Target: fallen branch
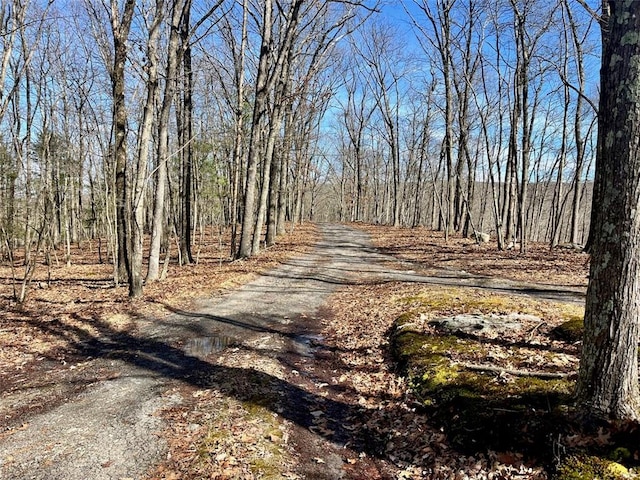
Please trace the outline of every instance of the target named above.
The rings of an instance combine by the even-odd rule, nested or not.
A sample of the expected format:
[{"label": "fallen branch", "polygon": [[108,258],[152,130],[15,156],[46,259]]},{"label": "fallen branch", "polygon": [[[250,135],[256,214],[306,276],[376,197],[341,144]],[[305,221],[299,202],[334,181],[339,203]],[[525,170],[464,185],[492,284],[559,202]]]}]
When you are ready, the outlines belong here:
[{"label": "fallen branch", "polygon": [[466,364],[467,363],[461,365],[469,370],[478,371],[482,371],[498,373],[505,373],[516,376],[525,377],[534,377],[550,379],[563,379],[569,377],[571,374],[564,373],[542,372],[523,370],[510,369],[488,365]]},{"label": "fallen branch", "polygon": [[544,325],[546,325],[546,321],[542,321],[536,325],[529,333],[528,339],[529,343],[533,338],[537,330]]}]

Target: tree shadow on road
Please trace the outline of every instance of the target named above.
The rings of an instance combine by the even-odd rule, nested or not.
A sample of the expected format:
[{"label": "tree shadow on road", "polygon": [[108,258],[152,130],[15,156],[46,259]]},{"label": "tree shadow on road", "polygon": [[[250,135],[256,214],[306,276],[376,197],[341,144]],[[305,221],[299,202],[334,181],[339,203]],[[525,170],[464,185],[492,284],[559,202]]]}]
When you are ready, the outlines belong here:
[{"label": "tree shadow on road", "polygon": [[[300,427],[310,430],[337,445],[347,445],[357,452],[380,456],[384,449],[380,439],[367,437],[363,432],[355,431],[352,426],[368,417],[367,409],[359,405],[335,400],[309,391],[292,383],[254,368],[246,368],[222,366],[188,354],[184,350],[161,339],[147,338],[130,331],[117,331],[104,322],[90,318],[76,318],[76,324],[72,325],[58,321],[39,321],[36,317],[24,321],[47,333],[65,339],[70,346],[66,353],[66,359],[79,362],[91,359],[104,359],[112,361],[120,361],[133,368],[129,371],[124,370],[123,375],[149,375],[155,378],[174,381],[200,389],[215,389],[242,402],[257,404],[274,412]],[[238,320],[216,317],[214,321],[227,323],[237,328],[248,328],[254,333],[276,334],[295,340],[295,334],[277,329],[247,324]],[[328,422],[321,430],[316,429],[317,421],[317,411],[321,408]],[[93,383],[90,379],[86,379],[86,387]],[[290,349],[285,354],[293,354]]]}]

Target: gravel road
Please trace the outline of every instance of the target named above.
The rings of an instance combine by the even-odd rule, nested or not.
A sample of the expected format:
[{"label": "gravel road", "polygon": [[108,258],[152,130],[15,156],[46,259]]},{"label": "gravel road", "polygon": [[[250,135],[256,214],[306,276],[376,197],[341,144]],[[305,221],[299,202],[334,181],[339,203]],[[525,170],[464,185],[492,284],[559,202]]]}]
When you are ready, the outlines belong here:
[{"label": "gravel road", "polygon": [[[211,366],[206,363],[206,355],[232,344],[259,341],[274,349],[297,347],[303,350],[310,340],[299,334],[282,338],[282,327],[302,316],[314,316],[325,303],[329,295],[342,285],[373,281],[400,281],[480,287],[503,292],[523,293],[553,300],[582,301],[583,292],[568,289],[560,290],[445,272],[440,276],[422,276],[409,264],[399,263],[372,248],[367,234],[344,225],[320,225],[321,240],[310,253],[292,260],[223,297],[201,300],[188,312],[178,312],[161,321],[141,319],[139,331],[136,335],[119,333],[81,345],[91,361],[116,373],[107,380],[97,381],[62,404],[47,408],[27,419],[23,427],[0,435],[0,479],[94,480],[142,478],[167,452],[160,434],[165,427],[158,411],[180,401],[179,397],[169,393],[176,382],[188,382],[197,385],[200,377]],[[339,465],[325,467],[339,470]]]}]

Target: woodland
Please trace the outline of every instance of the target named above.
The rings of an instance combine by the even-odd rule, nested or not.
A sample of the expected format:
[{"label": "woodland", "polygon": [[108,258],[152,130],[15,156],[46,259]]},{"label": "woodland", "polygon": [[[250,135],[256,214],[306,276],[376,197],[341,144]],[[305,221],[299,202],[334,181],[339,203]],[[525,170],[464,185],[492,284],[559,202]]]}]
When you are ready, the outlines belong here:
[{"label": "woodland", "polygon": [[[275,243],[287,221],[358,221],[398,226],[423,226],[470,237],[480,232],[492,235],[498,249],[515,248],[526,252],[528,241],[583,245],[588,237],[594,165],[599,33],[597,7],[578,0],[485,2],[474,0],[407,1],[403,2],[303,1],[282,2],[163,0],[2,2],[1,69],[0,253],[6,262],[18,261],[16,301],[24,302],[36,261],[61,248],[64,263],[73,264],[72,245],[93,242],[99,262],[112,262],[114,284],[128,283],[131,297],[142,294],[143,284],[162,277],[164,261],[175,248],[180,265],[197,261],[194,251],[207,227],[231,230],[231,258],[246,258]],[[150,236],[150,251],[142,253],[144,235]]]},{"label": "woodland", "polygon": [[[507,290],[537,291],[534,282],[580,297],[586,285],[586,310],[564,309],[471,289],[415,291],[405,285],[377,286],[363,278],[337,295],[322,325],[333,354],[321,373],[345,371],[340,377],[309,383],[311,409],[327,384],[347,381],[354,396],[345,411],[345,425],[360,435],[354,457],[342,460],[368,478],[384,478],[387,467],[399,478],[455,478],[457,468],[471,478],[546,478],[549,471],[564,474],[563,459],[588,464],[582,475],[558,478],[627,478],[638,461],[636,430],[640,409],[638,381],[638,225],[637,102],[640,76],[637,2],[591,2],[587,0],[407,0],[396,2],[357,0],[220,0],[208,2],[190,0],[0,0],[0,256],[3,286],[5,362],[14,367],[2,381],[17,393],[41,360],[79,366],[89,341],[129,339],[147,315],[167,315],[197,297],[245,283],[258,271],[317,247],[314,226],[349,222],[371,235],[376,247],[441,278],[506,279]],[[245,373],[252,358],[226,353],[215,360],[244,373],[228,381],[229,396],[210,388],[182,391],[193,403],[163,413],[176,422],[167,442],[176,459],[162,463],[153,478],[190,478],[197,459],[206,458],[204,469],[212,478],[255,478],[230,453],[245,443],[216,437],[220,424],[213,425],[206,438],[194,440],[205,404],[216,405],[246,427],[241,438],[271,440],[282,454],[288,447],[284,424],[265,434],[264,406],[246,391],[257,377],[269,391],[263,374]],[[434,330],[430,314],[536,314],[523,335],[471,339]],[[332,440],[339,419],[318,408],[309,430]],[[525,381],[524,393],[514,390],[520,376],[552,378],[556,383]],[[269,423],[281,412],[265,390]],[[288,365],[285,393],[302,365]],[[486,448],[479,450],[477,432],[488,432]],[[355,415],[378,411],[370,423]],[[56,366],[62,377],[82,374]],[[293,454],[273,468],[287,470]],[[389,370],[390,354],[403,376]],[[365,320],[348,315],[355,304]],[[367,445],[368,439],[383,437],[387,443]],[[429,421],[418,413],[435,406]],[[572,332],[557,334],[568,319]],[[476,364],[486,357],[497,365]],[[325,457],[309,457],[320,465]]]}]

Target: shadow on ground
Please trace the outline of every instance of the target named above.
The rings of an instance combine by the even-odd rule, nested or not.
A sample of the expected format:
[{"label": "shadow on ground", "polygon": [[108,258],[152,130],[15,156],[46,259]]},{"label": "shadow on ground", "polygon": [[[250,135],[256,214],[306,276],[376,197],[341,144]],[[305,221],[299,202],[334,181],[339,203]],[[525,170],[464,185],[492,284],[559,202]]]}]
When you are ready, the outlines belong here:
[{"label": "shadow on ground", "polygon": [[[325,416],[331,422],[320,432],[312,430],[337,445],[348,445],[353,450],[379,457],[384,450],[383,439],[373,438],[352,428],[353,423],[368,418],[367,409],[361,406],[333,400],[327,396],[319,396],[274,376],[249,368],[238,368],[219,366],[197,357],[189,355],[183,350],[158,339],[144,338],[133,333],[116,331],[101,321],[83,317],[82,322],[99,333],[92,334],[86,329],[56,321],[40,322],[36,318],[25,321],[47,333],[71,340],[67,356],[80,361],[88,359],[104,359],[121,361],[133,367],[147,371],[150,376],[173,380],[201,389],[215,389],[240,401],[259,405],[272,411],[301,427],[307,429],[314,427],[316,418],[312,413],[322,404]],[[175,311],[181,315],[193,318],[205,318],[255,332],[281,335],[294,341],[298,334],[267,327],[262,327],[233,319],[182,311]],[[342,386],[328,386],[329,389],[344,390]],[[288,350],[284,354],[290,355],[295,352]]]},{"label": "shadow on ground", "polygon": [[[279,378],[250,368],[225,367],[188,354],[167,336],[150,337],[131,331],[119,331],[87,315],[76,315],[76,325],[70,325],[60,321],[41,321],[37,318],[29,318],[24,321],[45,332],[66,340],[78,361],[90,358],[122,361],[149,376],[173,380],[201,389],[215,389],[244,402],[254,403],[266,408],[305,429],[312,429],[315,425],[315,413],[320,405],[329,422],[325,428],[312,431],[331,442],[377,458],[388,459],[389,445],[401,432],[423,427],[424,423],[417,426],[413,421],[417,416],[413,410],[402,409],[381,394],[374,408],[357,402],[335,400],[347,387],[326,382],[329,395],[321,395]],[[306,300],[318,292],[325,292],[336,286],[369,283],[411,282],[444,286],[473,287],[512,294],[526,294],[542,297],[561,297],[566,300],[575,300],[576,292],[543,287],[538,288],[518,286],[512,283],[448,272],[449,276],[433,277],[390,269],[388,258],[366,247],[367,241],[339,244],[319,244],[318,249],[318,263],[300,260],[287,261],[289,267],[303,267],[298,275],[285,270],[276,270],[265,274],[276,282],[294,280],[300,283],[288,283],[288,295],[296,294]],[[486,452],[488,448],[509,448],[517,429],[512,429],[511,436],[505,436],[502,443],[487,444],[483,439],[491,422],[507,422],[509,416],[522,417],[518,411],[501,416],[500,410],[514,409],[513,405],[488,403],[482,392],[475,391],[466,405],[442,402],[445,407],[430,413],[448,437],[449,442],[459,447],[466,453]],[[181,338],[211,334],[199,324],[214,323],[236,331],[248,332],[253,335],[276,335],[290,342],[296,342],[301,332],[289,330],[266,313],[255,313],[254,318],[225,316],[173,309],[174,314],[189,320],[181,327]],[[420,432],[422,444],[391,448],[397,459],[412,461],[420,449],[426,446],[437,452],[436,446],[428,445],[430,433]],[[467,412],[482,411],[482,423],[457,422],[461,414],[460,407]],[[287,350],[282,361],[291,367],[300,368],[292,357],[296,351]],[[258,293],[284,295],[278,287],[262,286]],[[544,398],[539,398],[530,408],[544,408]],[[385,417],[389,422],[371,425],[371,420]],[[535,438],[539,442],[547,442],[549,438]],[[365,266],[359,255],[366,255]],[[426,465],[433,456],[423,460]],[[518,444],[519,449],[527,446]]]}]

